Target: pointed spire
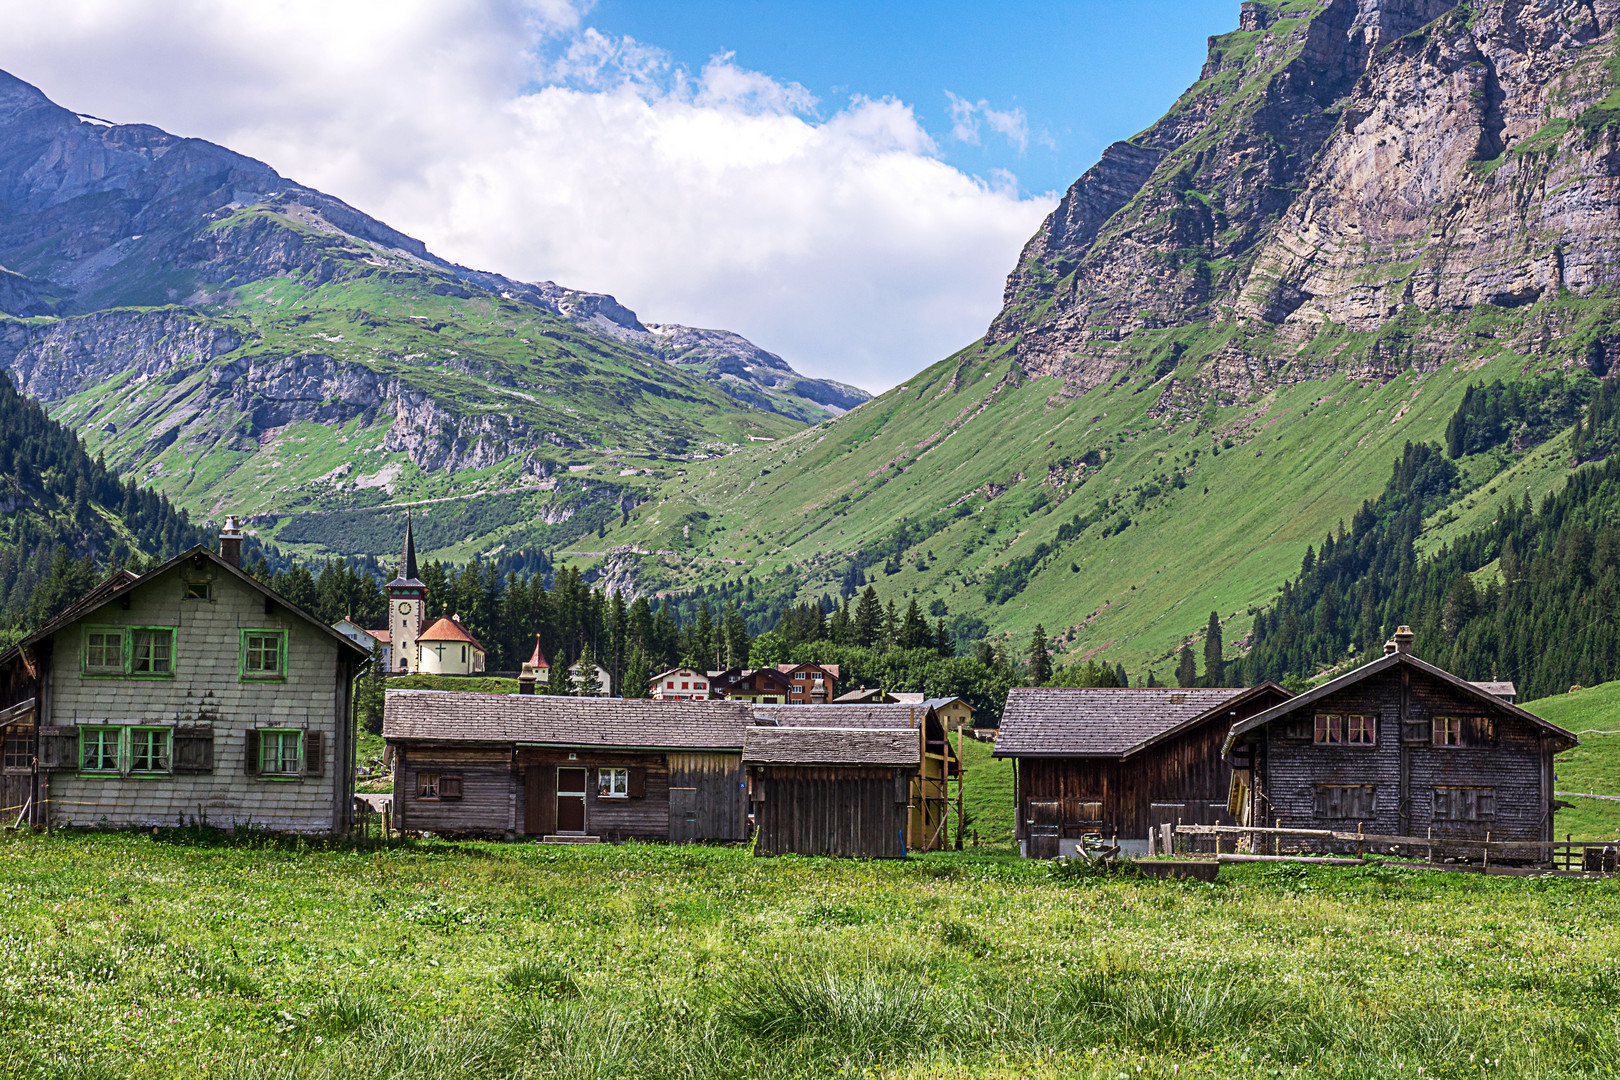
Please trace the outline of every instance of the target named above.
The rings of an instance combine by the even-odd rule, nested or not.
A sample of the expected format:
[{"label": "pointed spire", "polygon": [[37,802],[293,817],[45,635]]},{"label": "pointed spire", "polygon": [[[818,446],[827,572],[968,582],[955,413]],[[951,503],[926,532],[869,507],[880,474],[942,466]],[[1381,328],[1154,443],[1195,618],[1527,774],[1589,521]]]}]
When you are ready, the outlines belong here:
[{"label": "pointed spire", "polygon": [[417,580],[419,576],[413,538],[411,513],[408,509],[403,553],[401,567],[400,576],[407,580]]}]

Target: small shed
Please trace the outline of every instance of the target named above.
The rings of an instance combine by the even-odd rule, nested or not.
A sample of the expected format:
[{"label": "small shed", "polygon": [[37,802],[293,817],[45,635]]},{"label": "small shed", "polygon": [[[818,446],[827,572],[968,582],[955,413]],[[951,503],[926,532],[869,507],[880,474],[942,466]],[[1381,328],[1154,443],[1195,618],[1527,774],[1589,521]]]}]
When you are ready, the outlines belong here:
[{"label": "small shed", "polygon": [[905,833],[909,824],[912,782],[918,767],[916,732],[903,729],[835,728],[795,728],[756,726],[745,732],[743,757],[756,824],[755,855],[803,854],[869,858],[897,858],[906,855]]},{"label": "small shed", "polygon": [[1227,810],[1232,774],[1220,751],[1231,725],[1289,699],[1290,692],[1271,682],[1252,688],[1014,688],[1009,692],[993,755],[1015,760],[1017,769],[1016,834],[1026,855],[1041,859],[1072,853],[1087,833],[1119,838],[1126,850],[1146,852],[1149,831],[1162,824],[1233,824]]}]

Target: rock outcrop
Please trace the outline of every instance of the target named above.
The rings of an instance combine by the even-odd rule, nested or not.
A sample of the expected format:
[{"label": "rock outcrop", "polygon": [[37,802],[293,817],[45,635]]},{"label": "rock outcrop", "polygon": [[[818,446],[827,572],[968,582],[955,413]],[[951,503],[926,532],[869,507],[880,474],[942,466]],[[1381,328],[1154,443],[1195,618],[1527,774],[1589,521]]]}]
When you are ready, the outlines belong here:
[{"label": "rock outcrop", "polygon": [[[1004,308],[988,331],[988,344],[1010,347],[1028,375],[1060,375],[1079,393],[1144,358],[1134,343],[1157,331],[1224,326],[1236,331],[1203,370],[1212,384],[1234,381],[1234,391],[1323,372],[1320,357],[1304,362],[1300,347],[1331,327],[1376,334],[1397,322],[1406,328],[1395,362],[1380,341],[1357,353],[1355,363],[1397,369],[1404,363],[1436,363],[1456,343],[1453,330],[1435,319],[1484,305],[1513,310],[1561,295],[1608,296],[1620,265],[1620,77],[1616,33],[1620,0],[1320,0],[1312,7],[1270,0],[1243,4],[1238,31],[1212,39],[1202,77],[1155,126],[1112,148],[1074,185],[1025,250],[1007,283]],[[1561,315],[1523,311],[1519,333],[1528,340],[1556,336]]]}]

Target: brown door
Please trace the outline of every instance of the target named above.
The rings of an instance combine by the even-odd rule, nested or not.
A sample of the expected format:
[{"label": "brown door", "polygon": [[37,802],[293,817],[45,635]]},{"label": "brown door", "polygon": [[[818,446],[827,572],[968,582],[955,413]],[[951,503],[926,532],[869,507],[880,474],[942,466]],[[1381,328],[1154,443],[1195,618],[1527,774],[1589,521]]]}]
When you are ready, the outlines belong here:
[{"label": "brown door", "polygon": [[1061,800],[1029,800],[1029,810],[1027,852],[1029,857],[1039,859],[1050,859],[1058,857],[1062,810]]},{"label": "brown door", "polygon": [[551,834],[554,830],[554,818],[556,806],[553,788],[555,773],[551,766],[534,765],[527,768],[525,779],[525,832],[529,835],[542,836]]},{"label": "brown door", "polygon": [[672,843],[688,843],[697,840],[697,789],[693,787],[670,787],[669,792],[669,838]]},{"label": "brown door", "polygon": [[558,767],[557,772],[556,819],[558,833],[583,833],[585,829],[585,809],[586,769],[582,767]]}]

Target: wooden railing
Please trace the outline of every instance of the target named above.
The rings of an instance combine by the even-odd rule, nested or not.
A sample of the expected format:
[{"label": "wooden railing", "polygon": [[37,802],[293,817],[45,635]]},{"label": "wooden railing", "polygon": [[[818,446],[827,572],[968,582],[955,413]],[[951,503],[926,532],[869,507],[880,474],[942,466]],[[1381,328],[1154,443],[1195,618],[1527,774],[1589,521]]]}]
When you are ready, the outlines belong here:
[{"label": "wooden railing", "polygon": [[[1284,838],[1297,838],[1334,849],[1332,853],[1363,859],[1369,849],[1401,848],[1410,857],[1420,857],[1431,863],[1449,858],[1466,858],[1488,868],[1492,860],[1534,863],[1562,871],[1620,872],[1620,842],[1613,840],[1575,841],[1569,833],[1564,841],[1492,840],[1489,833],[1482,839],[1452,836],[1401,836],[1336,830],[1212,825],[1167,825],[1161,826],[1163,848],[1167,854],[1179,846],[1185,850],[1211,853],[1238,855],[1241,840],[1247,837],[1247,855],[1281,857]],[[1184,837],[1187,844],[1177,844]]]}]

